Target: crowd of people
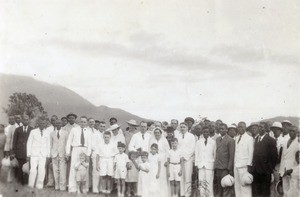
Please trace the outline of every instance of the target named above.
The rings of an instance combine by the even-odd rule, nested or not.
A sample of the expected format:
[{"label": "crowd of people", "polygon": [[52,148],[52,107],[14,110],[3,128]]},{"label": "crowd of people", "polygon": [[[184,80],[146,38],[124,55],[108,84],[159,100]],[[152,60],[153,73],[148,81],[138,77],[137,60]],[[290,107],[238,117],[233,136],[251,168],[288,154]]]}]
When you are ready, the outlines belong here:
[{"label": "crowd of people", "polygon": [[117,190],[118,196],[162,197],[167,196],[226,196],[230,197],[277,196],[278,183],[282,184],[283,196],[299,196],[300,192],[299,163],[299,129],[288,120],[281,122],[264,122],[252,123],[247,127],[245,122],[228,125],[219,120],[211,121],[207,119],[196,121],[189,116],[181,123],[174,118],[169,122],[152,122],[128,120],[126,129],[122,130],[115,117],[111,118],[108,123],[84,116],[77,118],[77,114],[71,113],[65,117],[59,118],[55,115],[50,118],[50,125],[45,118],[39,118],[36,128],[30,127],[30,116],[10,116],[8,120],[9,124],[4,131],[5,137],[0,139],[4,147],[1,171],[7,170],[6,182],[16,182],[34,188],[41,189],[45,187],[52,187],[56,190],[81,193],[98,193],[109,194]]}]

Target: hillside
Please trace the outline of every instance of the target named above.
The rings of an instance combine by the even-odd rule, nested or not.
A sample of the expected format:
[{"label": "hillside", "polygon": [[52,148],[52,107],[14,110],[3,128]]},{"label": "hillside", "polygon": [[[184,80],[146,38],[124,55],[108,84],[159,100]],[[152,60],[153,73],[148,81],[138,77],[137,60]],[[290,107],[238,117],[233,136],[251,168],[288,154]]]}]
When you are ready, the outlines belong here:
[{"label": "hillside", "polygon": [[289,120],[292,124],[298,126],[299,128],[299,122],[300,118],[298,117],[289,117],[281,116],[277,116],[277,117],[266,119],[265,119],[261,121],[266,121],[266,122],[268,121],[273,122],[278,121],[276,122],[281,122],[285,120]]},{"label": "hillside", "polygon": [[0,123],[6,123],[7,119],[6,115],[3,111],[3,108],[7,106],[9,96],[16,92],[22,92],[34,94],[42,103],[49,116],[55,114],[60,117],[65,116],[68,112],[73,112],[79,115],[86,115],[89,117],[93,117],[99,120],[103,120],[108,122],[110,117],[116,117],[121,125],[126,126],[125,121],[132,119],[139,121],[144,120],[144,119],[121,109],[115,108],[110,108],[106,106],[100,106],[98,107],[94,105],[81,96],[69,89],[59,85],[56,85],[38,81],[30,77],[23,76],[13,75],[0,74],[0,88],[1,92],[0,99]]}]

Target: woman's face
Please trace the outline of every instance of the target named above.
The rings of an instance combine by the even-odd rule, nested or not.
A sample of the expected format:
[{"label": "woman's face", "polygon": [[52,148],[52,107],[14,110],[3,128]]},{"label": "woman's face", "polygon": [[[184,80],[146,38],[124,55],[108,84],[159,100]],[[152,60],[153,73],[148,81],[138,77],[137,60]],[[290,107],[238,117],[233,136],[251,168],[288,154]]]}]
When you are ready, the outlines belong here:
[{"label": "woman's face", "polygon": [[154,129],[154,135],[156,139],[160,139],[161,135],[161,134],[160,130],[156,129],[155,131]]}]

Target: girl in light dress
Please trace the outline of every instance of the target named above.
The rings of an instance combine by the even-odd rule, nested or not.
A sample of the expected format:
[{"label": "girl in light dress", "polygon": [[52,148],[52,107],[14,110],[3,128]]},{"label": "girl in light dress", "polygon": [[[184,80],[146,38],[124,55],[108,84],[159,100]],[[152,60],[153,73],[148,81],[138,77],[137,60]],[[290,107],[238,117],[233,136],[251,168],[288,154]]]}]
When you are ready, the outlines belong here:
[{"label": "girl in light dress", "polygon": [[[138,175],[139,175],[138,168],[137,168],[139,163],[138,160],[138,152],[132,151],[130,151],[128,155],[130,160],[127,167],[127,175],[125,180],[126,184],[126,195],[129,196],[135,196],[137,195],[137,191]],[[137,165],[136,167],[134,164],[135,162]]]},{"label": "girl in light dress", "polygon": [[153,143],[150,148],[149,163],[150,163],[149,182],[149,195],[152,197],[158,197],[162,196],[161,191],[160,193],[160,188],[167,186],[165,185],[160,185],[161,164],[161,159],[158,153],[158,145],[154,143]]},{"label": "girl in light dress", "polygon": [[139,171],[138,184],[138,196],[145,197],[153,197],[149,195],[149,177],[150,177],[149,173],[150,169],[150,165],[148,161],[148,153],[144,151],[143,150],[140,154],[141,158],[141,163],[139,164],[138,165],[135,161],[133,162],[136,167],[137,167]]}]

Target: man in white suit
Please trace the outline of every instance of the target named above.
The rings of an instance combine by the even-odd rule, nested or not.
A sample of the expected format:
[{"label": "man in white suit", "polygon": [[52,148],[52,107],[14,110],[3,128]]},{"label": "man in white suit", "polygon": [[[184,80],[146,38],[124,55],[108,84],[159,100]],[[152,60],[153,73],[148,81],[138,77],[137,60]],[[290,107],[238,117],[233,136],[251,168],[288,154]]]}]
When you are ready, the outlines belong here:
[{"label": "man in white suit", "polygon": [[279,171],[280,175],[282,178],[283,184],[283,188],[284,196],[287,196],[288,192],[290,188],[290,184],[291,176],[286,176],[282,177],[285,172],[286,171],[291,169],[295,166],[297,165],[295,158],[295,155],[298,150],[299,152],[299,143],[296,136],[297,136],[297,132],[298,130],[296,126],[290,126],[289,129],[288,128],[290,138],[289,139],[284,145],[283,143],[283,149],[282,154]]},{"label": "man in white suit", "polygon": [[180,133],[178,133],[174,136],[178,139],[178,149],[181,151],[184,165],[183,168],[182,173],[183,173],[181,177],[180,186],[181,196],[190,196],[192,188],[191,189],[192,178],[193,164],[195,149],[196,140],[193,134],[189,132],[188,131],[188,124],[184,122],[183,121],[180,125]]},{"label": "man in white suit", "polygon": [[48,163],[48,161],[50,154],[50,137],[49,133],[45,130],[46,126],[47,123],[45,119],[40,118],[39,120],[38,118],[38,128],[35,129],[31,131],[27,142],[27,157],[30,157],[30,166],[29,183],[29,187],[41,189],[43,188],[43,186],[45,175],[45,171],[46,163]]},{"label": "man in white suit", "polygon": [[236,146],[235,152],[234,167],[235,189],[235,193],[236,197],[251,197],[252,195],[252,189],[251,185],[243,185],[241,181],[242,177],[248,170],[249,172],[252,165],[254,146],[254,142],[253,137],[252,137],[246,133],[246,123],[244,122],[239,122],[237,128],[239,136],[236,136],[235,143],[235,148]]},{"label": "man in white suit", "polygon": [[[69,134],[66,147],[66,154],[69,159],[71,155],[71,161],[69,179],[69,186],[68,191],[72,193],[72,192],[76,192],[75,165],[79,160],[80,159],[79,157],[81,153],[85,153],[89,158],[91,154],[91,145],[92,147],[91,138],[91,133],[90,128],[86,127],[88,126],[88,120],[86,116],[81,116],[80,119],[80,127],[76,127],[72,128]],[[88,191],[89,187],[88,181],[87,181],[85,191],[86,192]],[[89,175],[87,171],[87,180],[89,180]]]},{"label": "man in white suit", "polygon": [[[4,129],[4,133],[6,137],[6,139],[4,147],[4,152],[9,155],[13,154],[12,153],[11,151],[12,151],[13,138],[16,127],[15,124],[15,120],[14,116],[9,116],[8,123],[9,121],[9,125]],[[12,181],[15,173],[13,168],[10,168],[8,172],[7,181],[8,183]]]},{"label": "man in white suit", "polygon": [[53,132],[50,134],[50,138],[51,154],[52,162],[54,177],[55,190],[58,190],[65,191],[66,189],[66,149],[65,149],[68,137],[68,132],[62,129],[62,121],[58,119],[57,119],[54,124],[55,124],[55,128]]},{"label": "man in white suit", "polygon": [[200,196],[208,196],[212,197],[214,196],[213,189],[214,169],[214,165],[216,153],[216,141],[209,137],[209,128],[204,126],[203,131],[203,138],[201,138],[196,142],[195,155],[195,166],[197,166],[199,170],[199,178]]}]

